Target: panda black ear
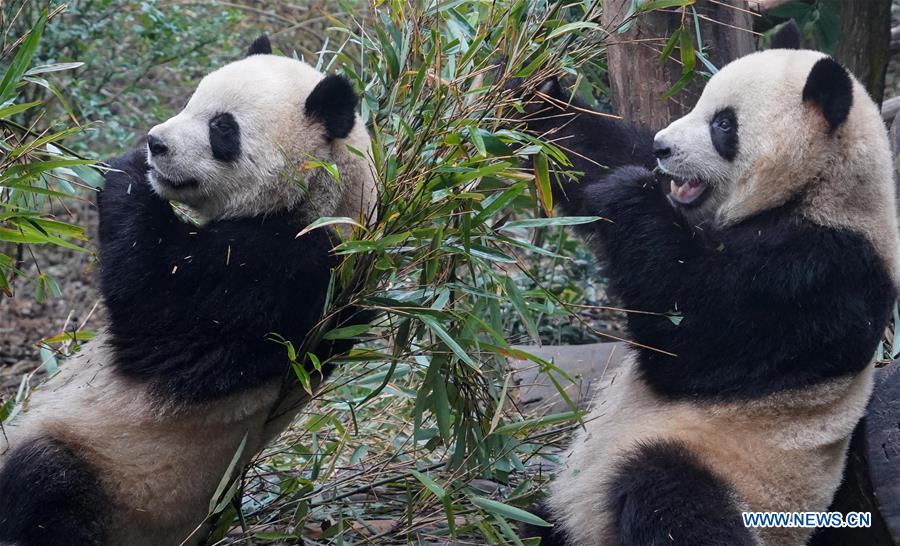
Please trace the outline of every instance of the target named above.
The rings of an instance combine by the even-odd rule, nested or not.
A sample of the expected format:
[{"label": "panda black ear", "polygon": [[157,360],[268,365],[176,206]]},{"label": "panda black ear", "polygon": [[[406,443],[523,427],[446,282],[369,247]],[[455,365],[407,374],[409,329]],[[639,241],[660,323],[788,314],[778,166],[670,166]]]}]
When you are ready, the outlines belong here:
[{"label": "panda black ear", "polygon": [[793,18],[786,23],[773,35],[771,40],[770,49],[800,49],[802,36],[801,29]]},{"label": "panda black ear", "polygon": [[556,76],[551,76],[542,82],[537,88],[538,92],[558,100],[565,101],[569,98],[565,96],[565,92]]},{"label": "panda black ear", "polygon": [[346,77],[338,75],[331,75],[326,77],[317,84],[306,100],[304,112],[307,117],[316,119],[324,124],[326,131],[326,137],[329,141],[347,137],[355,124],[355,117],[358,98],[354,91],[351,83]]},{"label": "panda black ear", "polygon": [[267,35],[264,34],[258,37],[250,46],[246,56],[251,56],[261,54],[272,54],[272,47]]},{"label": "panda black ear", "polygon": [[853,85],[851,77],[848,71],[831,57],[825,57],[817,62],[813,67],[808,77],[803,90],[803,101],[815,104],[822,113],[829,126],[829,132],[832,132],[847,120],[853,101]]}]

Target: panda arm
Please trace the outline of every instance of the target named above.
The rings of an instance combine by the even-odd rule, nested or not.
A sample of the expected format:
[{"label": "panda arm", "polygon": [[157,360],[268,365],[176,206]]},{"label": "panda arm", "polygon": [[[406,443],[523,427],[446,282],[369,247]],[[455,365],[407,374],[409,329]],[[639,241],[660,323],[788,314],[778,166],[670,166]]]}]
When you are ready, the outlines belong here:
[{"label": "panda arm", "polygon": [[[338,261],[330,252],[335,243],[328,229],[318,229],[294,239],[300,227],[271,216],[262,221],[250,219],[215,222],[203,227],[192,237],[159,251],[159,259],[147,265],[154,268],[136,298],[114,300],[108,305],[118,370],[126,375],[155,381],[155,389],[166,396],[194,400],[208,400],[264,383],[288,372],[287,350],[275,339],[287,338],[298,350],[307,334],[321,319],[332,271]],[[328,359],[333,349],[325,346],[314,348],[321,361]]]},{"label": "panda arm", "polygon": [[189,230],[187,225],[176,216],[170,204],[161,198],[152,190],[147,175],[149,168],[146,161],[146,151],[136,147],[110,163],[111,169],[105,177],[105,186],[98,196],[99,220],[99,239],[103,261],[111,263],[120,277],[129,276],[130,283],[123,283],[123,290],[129,286],[138,291],[145,275],[142,261],[155,255],[154,249],[167,240],[186,237]]},{"label": "panda arm", "polygon": [[605,217],[590,227],[604,249],[611,288],[627,309],[645,312],[628,314],[629,329],[634,341],[665,352],[646,349],[639,350],[644,375],[659,391],[682,395],[738,396],[806,386],[813,382],[858,371],[869,362],[885,326],[895,294],[891,278],[871,243],[858,234],[804,223],[783,210],[701,237],[690,230],[656,187],[651,173],[639,168],[624,168],[586,187],[582,213]]},{"label": "panda arm", "polygon": [[338,264],[331,251],[337,239],[328,227],[295,237],[302,227],[293,213],[276,213],[263,217],[216,221],[199,227],[178,220],[168,204],[149,188],[141,158],[129,153],[113,165],[124,172],[109,175],[101,200],[101,286],[110,316],[110,329],[120,371],[131,376],[153,380],[170,395],[180,395],[194,399],[209,399],[260,383],[287,370],[286,350],[272,339],[275,333],[298,345],[320,319],[332,269]]},{"label": "panda arm", "polygon": [[[593,110],[584,102],[564,90],[556,78],[549,78],[539,88],[540,93],[548,98],[538,97],[526,103],[526,114],[524,121],[529,132],[561,149],[572,163],[571,168],[562,169],[583,173],[582,180],[592,180],[607,174],[613,169],[628,165],[639,165],[652,169],[656,161],[652,151],[654,134],[651,130],[630,124],[611,115]],[[586,184],[570,183],[560,174],[553,185],[554,201],[566,207],[570,202],[575,203],[579,201]]]}]

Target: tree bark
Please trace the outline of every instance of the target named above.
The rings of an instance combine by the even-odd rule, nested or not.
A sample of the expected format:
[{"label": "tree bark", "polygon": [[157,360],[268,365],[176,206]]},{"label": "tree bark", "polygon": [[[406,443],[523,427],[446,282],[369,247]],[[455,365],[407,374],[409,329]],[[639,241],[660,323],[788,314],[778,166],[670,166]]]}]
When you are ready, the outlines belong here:
[{"label": "tree bark", "polygon": [[[669,36],[681,26],[681,14],[675,11],[655,11],[638,16],[629,30],[624,33],[617,32],[627,18],[632,0],[606,0],[600,23],[608,33],[608,69],[614,105],[618,113],[628,121],[654,129],[661,129],[690,110],[698,98],[704,84],[702,77],[696,76],[694,82],[668,100],[661,99],[667,90],[680,79],[682,66],[672,57],[660,63],[659,58]],[[755,50],[756,39],[752,32],[752,21],[744,0],[726,0],[715,3],[708,0],[698,0],[694,8],[701,19],[700,27],[703,49],[712,63],[720,68],[732,60]],[[693,15],[688,11],[686,23],[694,36]],[[705,70],[698,59],[698,70]]]},{"label": "tree bark", "polygon": [[835,54],[835,58],[854,73],[864,85],[875,102],[879,105],[883,99],[885,76],[890,53],[891,30],[890,26],[891,0],[841,0],[841,22],[840,35]]}]

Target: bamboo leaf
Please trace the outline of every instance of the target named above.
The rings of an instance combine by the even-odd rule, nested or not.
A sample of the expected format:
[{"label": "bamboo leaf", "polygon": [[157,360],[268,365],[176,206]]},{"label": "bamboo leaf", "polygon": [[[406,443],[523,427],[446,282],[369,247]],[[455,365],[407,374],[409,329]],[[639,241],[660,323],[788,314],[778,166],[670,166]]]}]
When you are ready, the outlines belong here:
[{"label": "bamboo leaf", "polygon": [[436,419],[441,437],[445,439],[450,439],[451,435],[450,430],[451,412],[445,379],[438,374],[435,374],[432,383],[432,401]]},{"label": "bamboo leaf", "polygon": [[5,119],[19,113],[23,112],[44,103],[41,101],[34,101],[26,103],[18,104],[14,104],[0,109],[0,119]]},{"label": "bamboo leaf", "polygon": [[660,63],[664,62],[669,56],[679,42],[681,33],[685,31],[683,27],[678,27],[680,28],[676,29],[667,41],[665,46],[662,51],[659,58]]},{"label": "bamboo leaf", "polygon": [[458,343],[443,327],[436,319],[428,315],[419,313],[417,317],[448,346],[455,355],[471,367],[477,369],[477,365]]},{"label": "bamboo leaf", "polygon": [[540,344],[540,338],[536,324],[514,279],[510,276],[506,276],[501,279],[504,286],[504,290],[514,308],[524,324],[529,335],[536,344]]},{"label": "bamboo leaf", "polygon": [[580,412],[569,411],[560,413],[545,415],[545,416],[528,419],[513,423],[506,424],[495,429],[494,434],[508,434],[526,431],[536,428],[541,428],[573,420],[579,419],[584,413]]},{"label": "bamboo leaf", "polygon": [[537,516],[519,508],[483,497],[471,497],[472,503],[482,509],[493,514],[501,516],[505,518],[541,527],[550,527],[554,526]]},{"label": "bamboo leaf", "polygon": [[321,217],[311,223],[302,229],[298,233],[294,238],[299,238],[315,229],[330,225],[338,225],[342,224],[346,225],[350,225],[361,228],[362,230],[367,231],[367,228],[360,223],[348,217]]},{"label": "bamboo leaf", "polygon": [[553,201],[550,176],[547,156],[543,152],[534,155],[533,158],[536,183],[536,187],[539,199],[547,216],[552,216]]},{"label": "bamboo leaf", "polygon": [[694,70],[696,64],[696,60],[694,50],[694,46],[691,35],[686,29],[682,28],[680,34],[680,42],[679,47],[682,66],[682,74],[691,74]]},{"label": "bamboo leaf", "polygon": [[677,8],[683,8],[694,4],[696,0],[648,0],[639,4],[636,11],[639,13],[662,9]]},{"label": "bamboo leaf", "polygon": [[357,337],[362,334],[367,332],[370,328],[369,324],[361,324],[355,325],[333,329],[323,335],[323,339],[329,340],[348,339]]},{"label": "bamboo leaf", "polygon": [[599,30],[600,27],[597,23],[585,21],[578,21],[559,26],[548,35],[548,39],[552,39],[562,35],[567,34],[576,30]]},{"label": "bamboo leaf", "polygon": [[45,27],[47,19],[47,12],[44,11],[32,28],[28,36],[18,49],[16,55],[4,74],[2,81],[0,81],[0,104],[4,103],[14,95],[16,86],[21,79],[30,64]]},{"label": "bamboo leaf", "polygon": [[411,474],[439,499],[444,499],[447,495],[446,490],[429,477],[416,470],[410,470]]},{"label": "bamboo leaf", "polygon": [[236,467],[242,455],[245,448],[248,435],[245,433],[234,454],[212,497],[209,503],[209,512],[215,514],[225,507],[221,504],[227,505],[236,490],[236,486],[239,484],[239,480],[234,479],[234,483],[229,490],[229,494],[225,496],[222,495],[228,485],[231,481]]},{"label": "bamboo leaf", "polygon": [[42,65],[30,69],[24,74],[27,76],[33,76],[41,74],[76,69],[86,64],[82,62],[65,62],[63,63],[57,63]]},{"label": "bamboo leaf", "polygon": [[586,224],[602,219],[598,216],[565,216],[561,217],[534,218],[511,221],[502,226],[503,229],[526,228],[537,228],[561,226],[568,226]]}]

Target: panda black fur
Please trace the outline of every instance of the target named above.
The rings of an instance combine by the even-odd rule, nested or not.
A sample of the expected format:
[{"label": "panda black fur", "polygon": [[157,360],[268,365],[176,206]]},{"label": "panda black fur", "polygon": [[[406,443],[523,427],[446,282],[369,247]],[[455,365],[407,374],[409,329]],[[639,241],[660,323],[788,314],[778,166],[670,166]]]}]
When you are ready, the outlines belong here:
[{"label": "panda black fur", "polygon": [[[228,65],[204,78],[182,113],[149,131],[147,149],[132,150],[114,162],[100,197],[101,290],[109,312],[109,328],[32,394],[20,413],[5,425],[0,445],[0,544],[21,546],[80,545],[161,545],[196,544],[213,493],[246,434],[241,461],[245,462],[284,429],[308,397],[289,370],[285,348],[269,338],[275,332],[299,346],[309,330],[321,320],[331,272],[339,263],[331,251],[339,239],[330,227],[296,236],[311,220],[324,214],[365,218],[373,213],[376,196],[366,129],[355,115],[357,100],[347,79],[323,75],[301,61],[274,56],[266,39],[255,41],[247,58]],[[341,174],[341,189],[326,173],[302,172],[305,187],[296,183],[298,167],[312,158],[334,162]],[[187,205],[204,220],[200,227],[180,220],[167,200],[171,198]],[[334,354],[350,349],[347,343],[327,348]]]},{"label": "panda black fur", "polygon": [[558,526],[541,544],[646,546],[659,544],[800,546],[808,541],[810,528],[748,529],[742,524],[741,511],[825,511],[841,480],[849,436],[863,414],[871,392],[873,354],[887,324],[898,286],[898,235],[891,158],[884,125],[864,88],[838,63],[818,52],[780,49],[753,54],[727,65],[710,80],[693,111],[656,135],[590,112],[550,80],[540,90],[545,99],[528,121],[529,129],[571,151],[575,168],[586,173],[579,183],[560,179],[553,198],[567,214],[600,216],[605,219],[580,228],[605,262],[611,289],[626,309],[650,313],[628,313],[629,338],[640,344],[631,349],[622,373],[606,381],[552,484],[545,507]]}]

